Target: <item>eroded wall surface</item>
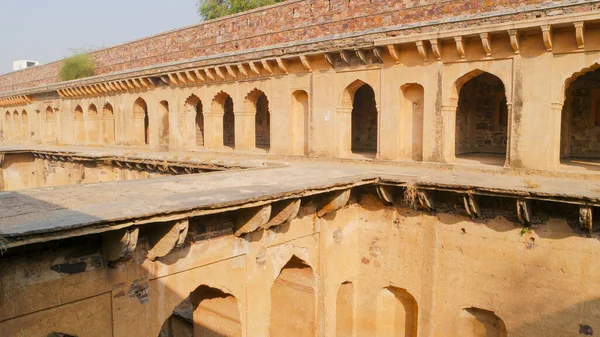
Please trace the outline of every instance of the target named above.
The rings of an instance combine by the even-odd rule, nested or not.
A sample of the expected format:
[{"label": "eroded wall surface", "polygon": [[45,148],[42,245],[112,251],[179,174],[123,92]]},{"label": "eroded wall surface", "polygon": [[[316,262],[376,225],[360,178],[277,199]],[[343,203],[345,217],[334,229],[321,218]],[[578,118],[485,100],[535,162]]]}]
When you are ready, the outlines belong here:
[{"label": "eroded wall surface", "polygon": [[[353,190],[349,204],[339,211],[316,217],[314,204],[304,203],[297,218],[290,223],[267,230],[254,232],[240,238],[232,236],[233,222],[209,217],[193,218],[183,246],[154,261],[147,258],[148,252],[158,248],[152,234],[164,224],[141,225],[137,248],[130,260],[107,264],[101,250],[102,236],[92,236],[44,244],[7,253],[0,261],[0,334],[8,336],[44,336],[54,331],[81,336],[158,336],[160,331],[185,331],[190,321],[170,319],[175,309],[190,297],[199,304],[192,315],[193,322],[212,317],[228,321],[228,336],[268,336],[270,331],[297,336],[576,336],[600,328],[600,319],[596,309],[600,292],[597,280],[600,276],[595,257],[600,253],[597,234],[587,237],[571,228],[571,211],[550,205],[536,204],[537,215],[531,230],[524,232],[500,199],[482,203],[482,218],[474,221],[455,205],[458,201],[442,196],[438,213],[427,213],[410,209],[402,202],[386,207],[369,186]],[[193,316],[207,310],[221,315]],[[283,319],[279,312],[297,313]]]}]

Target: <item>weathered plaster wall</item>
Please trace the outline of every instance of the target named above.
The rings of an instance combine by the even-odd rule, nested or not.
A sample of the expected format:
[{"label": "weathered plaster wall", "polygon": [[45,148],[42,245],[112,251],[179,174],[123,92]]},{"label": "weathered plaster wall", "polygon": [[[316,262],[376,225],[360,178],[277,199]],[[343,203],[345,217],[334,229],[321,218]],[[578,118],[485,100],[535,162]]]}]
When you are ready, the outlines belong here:
[{"label": "weathered plaster wall", "polygon": [[[148,236],[162,224],[142,226],[138,247],[132,259],[107,268],[102,259],[99,237],[47,245],[35,252],[4,256],[1,261],[0,333],[10,336],[44,336],[55,329],[82,337],[102,335],[96,331],[112,331],[114,336],[156,336],[175,308],[199,286],[206,285],[236,297],[243,336],[267,336],[272,325],[270,321],[274,301],[281,305],[272,289],[282,269],[294,256],[308,266],[315,276],[309,284],[304,277],[291,281],[315,292],[315,302],[286,302],[291,306],[301,303],[307,315],[315,315],[315,325],[306,336],[335,336],[338,329],[351,330],[350,336],[384,335],[390,332],[416,331],[416,336],[479,336],[476,327],[484,326],[498,317],[505,326],[509,336],[578,336],[580,329],[597,329],[600,322],[595,310],[600,293],[596,280],[600,276],[595,257],[600,251],[597,238],[578,235],[569,225],[571,213],[551,205],[537,205],[534,229],[520,236],[521,228],[514,224],[512,204],[494,200],[482,203],[483,219],[474,222],[454,206],[456,199],[439,197],[440,213],[430,214],[414,211],[401,204],[385,207],[368,188],[353,191],[350,204],[340,211],[318,218],[314,216],[314,206],[306,203],[297,219],[273,230],[254,232],[242,239],[227,235],[228,228],[214,228],[216,236],[209,240],[203,224],[212,222],[202,217],[193,222],[184,246],[153,262],[144,258],[150,246]],[[56,310],[84,307],[77,321],[69,315],[55,315]],[[351,308],[338,311],[340,292]],[[346,326],[340,328],[336,317],[344,317]],[[390,309],[397,314],[389,320]],[[285,329],[287,322],[277,321]]]},{"label": "weathered plaster wall", "polygon": [[0,174],[4,183],[4,187],[0,186],[0,191],[14,191],[28,188],[51,187],[65,185],[95,183],[122,180],[128,180],[150,178],[171,175],[170,173],[149,172],[140,170],[119,167],[101,163],[99,164],[91,162],[87,164],[80,162],[73,162],[57,161],[37,158],[30,154],[4,154],[4,160],[0,168]]}]

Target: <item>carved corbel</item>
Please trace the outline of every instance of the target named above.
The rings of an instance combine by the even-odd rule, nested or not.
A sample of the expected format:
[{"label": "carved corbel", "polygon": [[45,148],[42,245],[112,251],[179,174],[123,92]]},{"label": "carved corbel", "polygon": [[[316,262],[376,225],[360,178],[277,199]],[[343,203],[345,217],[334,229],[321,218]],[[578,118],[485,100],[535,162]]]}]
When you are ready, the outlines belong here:
[{"label": "carved corbel", "polygon": [[211,81],[215,81],[215,77],[211,70],[212,69],[206,68],[208,69],[203,69],[204,73],[205,71],[206,77],[208,77]]},{"label": "carved corbel", "polygon": [[176,75],[177,74],[171,73],[169,74],[168,75],[169,81],[169,85],[176,86],[179,84],[179,81]]},{"label": "carved corbel", "polygon": [[531,223],[531,205],[529,201],[530,200],[518,200],[516,201],[517,211],[517,215],[520,222],[525,226],[529,226]]},{"label": "carved corbel", "polygon": [[230,65],[226,65],[225,67],[228,74],[232,77],[237,80],[238,76],[237,75],[234,71]]},{"label": "carved corbel", "polygon": [[491,57],[492,56],[491,43],[491,37],[489,33],[481,33],[480,36],[481,41],[482,45],[487,57]]},{"label": "carved corbel", "polygon": [[191,83],[195,84],[199,81],[198,80],[196,76],[194,71],[188,71],[184,73],[186,74],[186,76]]},{"label": "carved corbel", "polygon": [[481,213],[478,201],[475,195],[468,193],[470,194],[467,194],[463,195],[463,201],[465,209],[468,215],[472,218],[479,218],[481,215]]},{"label": "carved corbel", "polygon": [[197,69],[193,71],[195,72],[197,78],[204,83],[205,81],[206,83],[206,76],[204,71],[200,69]]},{"label": "carved corbel", "polygon": [[581,206],[579,210],[579,221],[580,227],[586,230],[591,234],[593,233],[593,211],[592,207],[588,206]]},{"label": "carved corbel", "polygon": [[288,74],[288,70],[287,66],[282,58],[277,58],[276,60],[277,64],[280,69],[280,70],[286,74]]},{"label": "carved corbel", "polygon": [[146,87],[150,89],[152,89],[156,87],[156,85],[152,79],[150,78],[143,78],[143,82]]},{"label": "carved corbel", "polygon": [[301,199],[292,199],[290,200],[286,200],[274,203],[271,207],[271,215],[270,219],[266,224],[264,228],[267,229],[284,224],[290,222],[295,219],[298,214],[301,204]]},{"label": "carved corbel", "polygon": [[171,80],[170,82],[169,76],[165,75],[159,77],[162,82],[166,85],[171,85]]},{"label": "carved corbel", "polygon": [[340,56],[342,59],[346,64],[346,65],[350,66],[350,63],[351,57],[348,51],[343,50],[341,51],[340,52]]},{"label": "carved corbel", "polygon": [[110,231],[102,235],[102,252],[105,260],[109,262],[125,261],[130,259],[132,257],[137,245],[139,234],[139,227],[131,228],[114,231]]},{"label": "carved corbel", "polygon": [[508,32],[510,39],[510,43],[514,53],[517,54],[521,53],[520,52],[519,38],[519,34],[518,30],[514,29],[510,30],[508,30]]},{"label": "carved corbel", "polygon": [[320,207],[317,211],[317,216],[322,217],[328,213],[337,211],[346,205],[349,199],[350,195],[350,189],[346,189],[329,193],[321,197],[321,199],[319,203]]},{"label": "carved corbel", "polygon": [[400,57],[399,52],[396,46],[394,45],[388,45],[388,50],[390,55],[396,64],[399,64],[400,62]]},{"label": "carved corbel", "polygon": [[264,69],[271,75],[273,74],[273,70],[270,63],[266,60],[261,60],[261,64]]},{"label": "carved corbel", "polygon": [[552,44],[552,27],[549,25],[543,25],[545,26],[541,26],[543,41],[547,51],[551,52],[553,47]]},{"label": "carved corbel", "polygon": [[133,85],[133,81],[130,79],[124,81],[127,86],[129,90],[134,90],[136,89],[134,83]]},{"label": "carved corbel", "polygon": [[238,64],[237,67],[238,68],[238,72],[242,74],[245,78],[248,78],[248,73],[244,65],[242,64]]},{"label": "carved corbel", "polygon": [[466,55],[465,56],[464,40],[462,36],[456,36],[455,38],[454,36],[457,51],[461,59],[464,59]]},{"label": "carved corbel", "polygon": [[578,49],[584,49],[584,23],[583,21],[579,21],[574,23],[576,35],[576,38]]},{"label": "carved corbel", "polygon": [[438,41],[437,39],[433,39],[429,41],[431,45],[432,51],[437,60],[440,61],[441,59],[441,54],[439,48]]},{"label": "carved corbel", "polygon": [[365,52],[363,50],[357,49],[355,52],[361,63],[361,64],[366,65],[367,63],[367,58]]},{"label": "carved corbel", "polygon": [[215,67],[214,69],[215,73],[221,80],[225,81],[226,79],[226,75],[225,75],[220,67]]},{"label": "carved corbel", "polygon": [[423,58],[424,62],[427,62],[428,60],[427,52],[425,47],[423,41],[416,41],[416,45],[419,55]]},{"label": "carved corbel", "polygon": [[58,95],[62,98],[65,98],[66,96],[61,89],[58,89],[57,91]]},{"label": "carved corbel", "polygon": [[378,63],[382,64],[383,63],[382,50],[380,47],[374,47],[373,50],[373,54]]},{"label": "carved corbel", "polygon": [[312,67],[309,60],[308,59],[306,55],[302,55],[298,58],[300,58],[301,63],[305,69],[309,71],[310,72],[312,72]]},{"label": "carved corbel", "polygon": [[395,187],[391,186],[381,185],[377,185],[376,188],[377,194],[381,201],[388,205],[392,205],[394,203],[395,199]]},{"label": "carved corbel", "polygon": [[326,53],[325,52],[324,57],[328,64],[333,68],[335,67],[335,64],[333,55],[329,54],[330,53]]},{"label": "carved corbel", "polygon": [[260,76],[261,74],[261,73],[257,66],[254,62],[250,62],[249,65],[250,69],[255,75]]},{"label": "carved corbel", "polygon": [[151,248],[149,249],[147,257],[153,261],[168,254],[174,249],[183,245],[188,232],[189,224],[188,219],[178,221],[174,221],[169,223],[165,223],[148,234],[148,242]]},{"label": "carved corbel", "polygon": [[239,210],[236,213],[234,221],[235,229],[234,235],[238,237],[244,234],[250,233],[262,228],[265,228],[265,226],[269,221],[271,213],[271,205],[267,205]]}]

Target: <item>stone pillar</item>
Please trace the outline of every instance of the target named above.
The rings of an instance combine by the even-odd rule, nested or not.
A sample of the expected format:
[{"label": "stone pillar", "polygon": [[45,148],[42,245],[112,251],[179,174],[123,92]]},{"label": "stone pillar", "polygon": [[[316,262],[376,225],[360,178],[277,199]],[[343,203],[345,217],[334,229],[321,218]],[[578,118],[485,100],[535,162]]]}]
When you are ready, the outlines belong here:
[{"label": "stone pillar", "polygon": [[438,144],[442,149],[442,161],[447,163],[455,161],[456,155],[455,157],[456,127],[456,111],[458,107],[458,99],[452,99],[449,105],[442,106],[442,124],[443,122],[442,131],[442,144]]},{"label": "stone pillar", "polygon": [[204,138],[206,148],[212,150],[223,149],[223,113],[216,113],[208,112],[204,114],[205,128],[205,140]]},{"label": "stone pillar", "polygon": [[336,139],[337,147],[336,152],[338,157],[343,158],[350,157],[351,153],[351,148],[352,142],[351,138],[352,128],[352,120],[351,115],[352,111],[352,107],[337,107],[336,110]]},{"label": "stone pillar", "polygon": [[243,111],[243,112],[234,112],[235,120],[235,150],[252,150],[256,148],[255,139],[256,135],[255,134],[255,117],[256,113]]}]

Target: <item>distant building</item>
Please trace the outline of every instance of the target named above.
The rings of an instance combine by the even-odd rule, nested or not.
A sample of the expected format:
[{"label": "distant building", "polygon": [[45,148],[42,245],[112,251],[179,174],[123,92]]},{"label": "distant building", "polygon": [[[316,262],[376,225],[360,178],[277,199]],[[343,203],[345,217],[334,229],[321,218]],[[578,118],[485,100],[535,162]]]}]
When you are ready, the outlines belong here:
[{"label": "distant building", "polygon": [[38,61],[26,60],[19,60],[13,62],[13,71],[21,70],[27,68],[39,65],[39,63]]}]

